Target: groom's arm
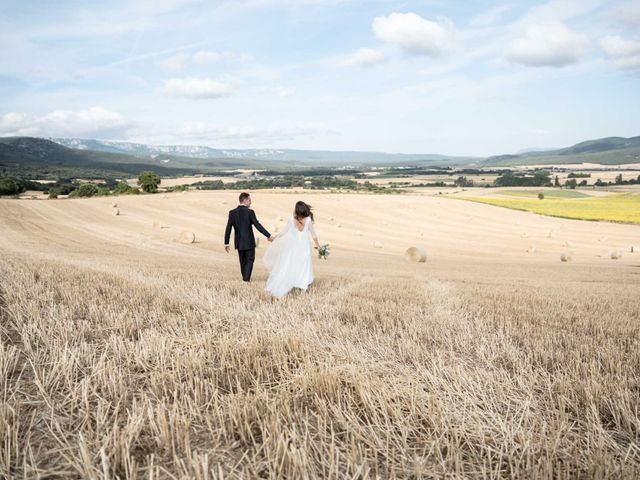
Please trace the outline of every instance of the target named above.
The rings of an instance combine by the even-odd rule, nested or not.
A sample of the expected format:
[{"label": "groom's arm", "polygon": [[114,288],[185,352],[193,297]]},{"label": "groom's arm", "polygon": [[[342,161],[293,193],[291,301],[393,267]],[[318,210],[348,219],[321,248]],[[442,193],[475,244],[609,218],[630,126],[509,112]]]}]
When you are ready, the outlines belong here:
[{"label": "groom's arm", "polygon": [[268,238],[271,238],[271,235],[258,221],[254,211],[250,210],[250,216],[252,224],[258,229],[258,231]]},{"label": "groom's arm", "polygon": [[230,237],[232,225],[231,216],[232,216],[231,211],[229,213],[227,225],[226,225],[224,241],[225,247],[229,247],[230,241]]}]

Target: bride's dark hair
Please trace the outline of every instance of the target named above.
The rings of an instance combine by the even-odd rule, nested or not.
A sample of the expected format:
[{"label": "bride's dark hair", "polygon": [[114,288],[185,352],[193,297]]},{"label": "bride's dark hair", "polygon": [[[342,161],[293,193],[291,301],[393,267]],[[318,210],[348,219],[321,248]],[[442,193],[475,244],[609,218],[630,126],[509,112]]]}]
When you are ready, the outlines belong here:
[{"label": "bride's dark hair", "polygon": [[297,220],[302,220],[303,218],[310,217],[313,222],[314,220],[314,215],[312,212],[312,207],[304,202],[300,201],[295,203],[294,215]]}]

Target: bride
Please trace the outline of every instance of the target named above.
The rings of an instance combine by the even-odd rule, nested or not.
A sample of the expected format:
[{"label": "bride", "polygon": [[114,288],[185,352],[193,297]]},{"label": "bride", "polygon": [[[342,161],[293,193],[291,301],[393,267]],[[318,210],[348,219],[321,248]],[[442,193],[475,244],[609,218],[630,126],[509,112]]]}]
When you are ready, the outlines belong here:
[{"label": "bride", "polygon": [[314,227],[314,216],[311,210],[311,206],[299,200],[295,206],[294,213],[285,226],[266,250],[263,261],[270,273],[265,290],[277,297],[283,297],[293,288],[299,288],[305,290],[314,280],[314,276],[312,264],[312,253],[310,241],[310,237],[314,240],[316,250],[320,246]]}]

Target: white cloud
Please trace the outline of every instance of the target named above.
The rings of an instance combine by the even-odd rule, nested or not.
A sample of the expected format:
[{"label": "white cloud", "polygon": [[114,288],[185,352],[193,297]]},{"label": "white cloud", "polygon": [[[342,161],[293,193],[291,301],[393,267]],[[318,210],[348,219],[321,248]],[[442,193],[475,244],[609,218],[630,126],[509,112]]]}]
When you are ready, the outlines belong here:
[{"label": "white cloud", "polygon": [[0,117],[0,136],[32,136],[39,135],[41,132],[40,127],[36,124],[31,116],[21,112],[9,112]]},{"label": "white cloud", "polygon": [[121,115],[98,106],[84,110],[77,111],[63,110],[56,110],[42,116],[34,116],[19,112],[9,112],[0,117],[0,136],[25,136],[29,135],[40,136],[77,136],[81,137],[92,136],[108,136],[122,134],[132,125]]},{"label": "white cloud", "polygon": [[435,57],[443,54],[451,50],[453,43],[452,23],[445,19],[441,19],[437,22],[431,21],[413,13],[394,13],[388,16],[375,18],[372,27],[374,34],[381,40],[398,46],[411,53]]},{"label": "white cloud", "polygon": [[366,67],[375,65],[381,63],[385,60],[385,56],[383,52],[379,50],[368,48],[360,48],[359,50],[345,58],[340,64],[343,66],[362,66]]},{"label": "white cloud", "polygon": [[635,69],[640,68],[640,42],[632,40],[626,39],[618,35],[611,35],[601,38],[600,45],[605,54],[613,63],[617,67],[623,69]]},{"label": "white cloud", "polygon": [[218,82],[210,79],[193,78],[176,78],[165,80],[162,87],[158,90],[167,95],[180,97],[193,98],[218,98],[226,96],[230,94],[232,89],[230,85]]},{"label": "white cloud", "polygon": [[532,24],[527,27],[525,37],[516,39],[511,44],[507,56],[510,61],[529,66],[548,66],[559,67],[575,63],[585,54],[588,44],[587,38],[583,35],[573,31],[560,23],[545,23],[541,24]]},{"label": "white cloud", "polygon": [[611,35],[603,38],[600,43],[603,50],[609,57],[622,57],[640,55],[640,42],[625,39],[618,35]]}]

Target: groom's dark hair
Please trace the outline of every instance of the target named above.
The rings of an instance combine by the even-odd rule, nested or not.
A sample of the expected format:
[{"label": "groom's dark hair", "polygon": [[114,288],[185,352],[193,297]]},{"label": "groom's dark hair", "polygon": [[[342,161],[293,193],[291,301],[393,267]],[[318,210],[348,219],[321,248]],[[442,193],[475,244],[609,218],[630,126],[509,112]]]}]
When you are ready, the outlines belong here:
[{"label": "groom's dark hair", "polygon": [[241,203],[245,200],[250,197],[250,194],[245,192],[242,192],[239,196],[239,202]]}]

